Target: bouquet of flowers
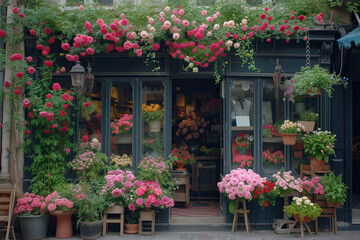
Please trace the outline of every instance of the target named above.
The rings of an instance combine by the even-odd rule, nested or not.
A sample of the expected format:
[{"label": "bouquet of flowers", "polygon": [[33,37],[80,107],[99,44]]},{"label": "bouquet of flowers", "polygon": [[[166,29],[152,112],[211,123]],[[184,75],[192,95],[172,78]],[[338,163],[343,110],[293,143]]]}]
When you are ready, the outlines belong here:
[{"label": "bouquet of flowers", "polygon": [[283,152],[279,150],[273,153],[272,154],[268,148],[267,150],[263,151],[263,163],[266,164],[283,164],[284,162],[284,156]]},{"label": "bouquet of flowers", "polygon": [[106,183],[102,188],[101,194],[106,196],[104,196],[106,200],[109,204],[123,204],[124,202],[124,197],[129,194],[125,194],[125,192],[133,187],[134,182],[135,178],[134,174],[130,171],[114,170],[116,171],[111,171],[107,172],[107,175],[103,178],[105,178],[107,182]]},{"label": "bouquet of flowers", "polygon": [[159,104],[155,104],[151,103],[150,105],[142,104],[142,108],[144,120],[147,122],[152,121],[162,120],[163,118],[163,109]]},{"label": "bouquet of flowers", "polygon": [[133,122],[133,115],[131,114],[124,114],[123,116],[118,119],[116,119],[113,121],[111,121],[111,134],[120,134],[132,132]]},{"label": "bouquet of flowers", "polygon": [[236,146],[236,150],[245,150],[249,149],[253,140],[253,136],[249,134],[241,133],[239,133],[235,140]]},{"label": "bouquet of flowers", "polygon": [[289,120],[285,120],[283,124],[281,126],[281,133],[285,133],[287,134],[291,133],[295,133],[297,134],[303,132],[301,131],[305,131],[305,127],[300,124],[296,122],[293,122]]},{"label": "bouquet of flowers", "polygon": [[177,147],[179,148],[175,147],[173,148],[171,153],[168,157],[168,158],[173,166],[176,166],[179,161],[185,165],[189,164],[190,165],[194,164],[196,160],[193,154],[192,154],[188,151],[188,147],[185,145],[186,146]]},{"label": "bouquet of flowers", "polygon": [[142,181],[155,180],[155,179],[159,182],[160,186],[166,186],[169,181],[170,175],[171,177],[170,170],[170,162],[165,162],[164,158],[160,157],[156,157],[156,158],[149,155],[146,155],[143,159],[138,166],[137,178]]},{"label": "bouquet of flowers", "polygon": [[47,211],[46,207],[47,203],[46,204],[44,196],[35,195],[34,193],[30,193],[26,192],[23,197],[19,198],[14,209],[14,214],[22,216],[41,215],[46,213]]},{"label": "bouquet of flowers", "polygon": [[295,179],[295,177],[291,175],[292,171],[287,172],[282,169],[273,175],[275,182],[275,189],[279,194],[282,198],[286,193],[290,193],[293,191],[303,192],[302,182],[301,178]]},{"label": "bouquet of flowers", "polygon": [[321,215],[322,210],[318,204],[314,203],[313,203],[305,196],[303,197],[294,197],[293,200],[289,206],[284,206],[284,210],[289,216],[299,215],[300,219],[303,221],[306,216],[314,220]]},{"label": "bouquet of flowers", "polygon": [[263,204],[268,206],[268,204],[275,205],[277,196],[278,196],[277,192],[275,190],[275,183],[267,180],[264,177],[263,182],[264,187],[257,186],[255,189],[253,196],[253,198],[255,198],[259,205],[262,206]]},{"label": "bouquet of flowers", "polygon": [[247,167],[251,167],[252,164],[254,159],[251,155],[239,154],[237,154],[233,159],[233,163],[240,163],[240,167],[242,168]]},{"label": "bouquet of flowers", "polygon": [[198,139],[202,133],[203,134],[205,132],[205,128],[210,124],[210,121],[205,121],[205,119],[203,118],[198,117],[195,112],[190,112],[192,113],[188,114],[187,118],[181,121],[178,126],[179,127],[177,131],[176,132],[176,136],[184,136],[185,141],[187,141],[193,139]]},{"label": "bouquet of flowers", "polygon": [[320,131],[320,129],[318,129],[318,130],[308,134],[304,135],[303,139],[304,145],[304,151],[311,159],[311,157],[315,157],[319,160],[324,159],[326,163],[329,159],[329,155],[335,155],[334,144],[336,140],[336,135],[331,133],[330,131]]},{"label": "bouquet of flowers", "polygon": [[74,205],[74,202],[66,198],[62,198],[57,192],[58,191],[54,191],[54,192],[50,194],[45,198],[45,202],[47,203],[47,208],[50,213],[57,210],[64,211],[71,211]]},{"label": "bouquet of flowers", "polygon": [[324,188],[320,182],[321,177],[317,176],[315,176],[309,180],[305,177],[304,176],[303,183],[303,188],[304,192],[305,192],[310,195],[314,194],[319,195],[323,195],[324,193]]}]

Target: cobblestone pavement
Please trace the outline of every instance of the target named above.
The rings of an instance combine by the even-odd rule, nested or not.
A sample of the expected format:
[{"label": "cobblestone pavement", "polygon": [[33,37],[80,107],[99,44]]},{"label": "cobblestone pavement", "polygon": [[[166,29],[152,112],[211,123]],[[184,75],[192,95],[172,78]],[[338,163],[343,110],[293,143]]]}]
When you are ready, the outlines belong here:
[{"label": "cobblestone pavement", "polygon": [[[132,240],[138,239],[143,240],[233,240],[237,239],[246,240],[274,240],[281,239],[279,240],[294,239],[301,239],[300,233],[284,234],[277,234],[273,231],[269,230],[259,230],[253,231],[249,234],[244,231],[234,232],[236,233],[226,232],[161,232],[157,232],[152,236],[144,236],[124,234],[124,236],[120,238],[119,233],[109,232],[106,237],[100,237],[99,240],[113,240],[117,239]],[[322,232],[317,235],[305,233],[304,239],[330,240],[330,239],[341,240],[353,240],[360,239],[360,231],[338,231],[337,235],[327,232]],[[82,239],[78,235],[77,237],[70,238],[78,240]],[[54,240],[57,238],[46,238],[46,240]]]}]

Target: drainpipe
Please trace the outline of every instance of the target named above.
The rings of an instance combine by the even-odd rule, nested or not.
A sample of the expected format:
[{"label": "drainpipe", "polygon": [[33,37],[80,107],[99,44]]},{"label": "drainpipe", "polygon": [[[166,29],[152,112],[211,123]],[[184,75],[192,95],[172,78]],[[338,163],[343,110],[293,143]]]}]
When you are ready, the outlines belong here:
[{"label": "drainpipe", "polygon": [[[0,68],[0,86],[4,86],[4,68]],[[4,52],[3,50],[5,46],[4,42],[2,38],[0,38],[0,53],[3,54]],[[0,0],[0,18],[1,20],[4,13],[3,7],[3,3],[2,0]],[[0,121],[2,120],[3,116],[3,108],[1,103],[0,108]],[[2,135],[2,128],[0,128],[0,135],[1,137]],[[2,144],[2,138],[0,137],[0,147]],[[1,163],[1,158],[0,161]]]}]

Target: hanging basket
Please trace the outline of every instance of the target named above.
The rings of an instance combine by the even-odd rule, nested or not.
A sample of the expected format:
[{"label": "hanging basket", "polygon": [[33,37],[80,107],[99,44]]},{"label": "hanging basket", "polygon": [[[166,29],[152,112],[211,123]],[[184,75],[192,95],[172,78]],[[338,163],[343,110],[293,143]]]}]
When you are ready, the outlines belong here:
[{"label": "hanging basket", "polygon": [[297,134],[295,133],[287,133],[285,134],[286,133],[282,134],[283,140],[283,144],[286,145],[295,145],[296,141]]}]

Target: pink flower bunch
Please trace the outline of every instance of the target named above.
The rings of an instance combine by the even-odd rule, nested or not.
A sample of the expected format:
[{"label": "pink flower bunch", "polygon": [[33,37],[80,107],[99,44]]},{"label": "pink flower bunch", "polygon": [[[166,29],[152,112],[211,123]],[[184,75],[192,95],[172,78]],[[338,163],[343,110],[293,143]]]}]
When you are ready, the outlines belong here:
[{"label": "pink flower bunch", "polygon": [[130,171],[117,170],[113,171],[109,171],[105,177],[106,181],[106,185],[102,186],[102,190],[101,194],[105,194],[106,196],[107,201],[116,204],[123,204],[125,203],[124,199],[129,193],[133,187],[134,185],[135,175]]},{"label": "pink flower bunch", "polygon": [[172,207],[174,206],[174,200],[166,196],[166,191],[161,188],[158,182],[151,181],[141,182],[143,181],[138,181],[135,186],[135,191],[134,189],[135,194],[133,195],[133,199],[137,208],[149,208],[153,207],[162,209]]},{"label": "pink flower bunch", "polygon": [[266,164],[283,164],[284,162],[284,156],[283,152],[279,150],[273,153],[272,154],[268,148],[267,150],[263,151],[263,163]]},{"label": "pink flower bunch", "polygon": [[153,172],[156,174],[161,174],[165,171],[169,171],[169,165],[167,165],[164,159],[165,158],[159,157],[155,158],[150,155],[148,155],[144,157],[144,158],[140,163],[139,168],[140,168],[149,174],[151,173],[149,172]]},{"label": "pink flower bunch", "polygon": [[133,115],[131,114],[124,114],[123,116],[118,119],[116,119],[113,121],[111,121],[111,133],[114,134],[121,134],[125,133],[132,132],[133,122]]},{"label": "pink flower bunch", "polygon": [[45,197],[43,196],[35,195],[34,193],[30,193],[26,192],[23,197],[19,198],[14,209],[14,214],[23,216],[34,215],[39,215],[43,214],[47,212],[46,205]]},{"label": "pink flower bunch", "polygon": [[190,112],[192,113],[188,114],[187,118],[181,121],[178,126],[179,127],[177,131],[176,132],[176,136],[184,136],[185,141],[187,141],[193,139],[197,139],[201,136],[200,135],[204,133],[206,128],[210,123],[209,119],[207,122],[204,118],[202,118],[198,117],[195,112]]},{"label": "pink flower bunch", "polygon": [[305,177],[303,179],[303,188],[306,193],[310,194],[323,195],[324,193],[324,188],[320,182],[321,177],[317,176],[314,177],[310,179],[310,180]]},{"label": "pink flower bunch", "polygon": [[73,208],[74,204],[73,201],[70,200],[66,198],[63,198],[55,191],[49,195],[45,198],[45,202],[48,203],[47,206],[48,211],[51,212],[55,211],[56,210],[69,211]]},{"label": "pink flower bunch", "polygon": [[250,169],[248,170],[239,168],[231,170],[230,174],[225,175],[221,181],[217,183],[220,192],[225,194],[231,201],[237,198],[235,197],[251,200],[254,191],[256,187],[264,188],[263,180],[260,175],[254,172]]},{"label": "pink flower bunch", "polygon": [[263,127],[263,129],[269,129],[266,131],[270,131],[269,133],[273,136],[277,137],[281,137],[281,134],[278,133],[274,126],[269,124],[265,123]]},{"label": "pink flower bunch", "polygon": [[247,167],[251,167],[252,164],[254,159],[251,155],[241,154],[236,154],[234,158],[233,159],[233,163],[239,163],[241,168]]},{"label": "pink flower bunch", "polygon": [[107,159],[106,155],[100,152],[95,152],[87,150],[81,154],[79,154],[70,162],[70,166],[74,169],[73,170],[77,172],[79,177],[85,181],[90,178],[98,176],[99,172],[104,168],[105,164],[107,164]]},{"label": "pink flower bunch", "polygon": [[275,182],[275,188],[282,197],[286,193],[290,193],[294,191],[303,192],[303,183],[301,179],[299,178],[295,179],[295,177],[291,175],[292,171],[287,171],[287,172],[282,169],[280,171],[273,175]]}]

